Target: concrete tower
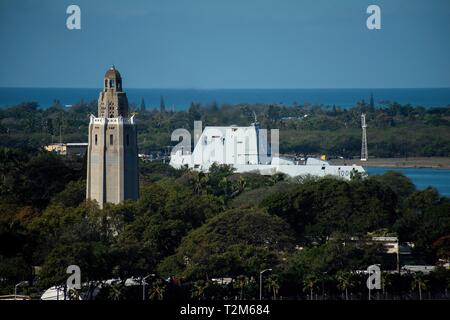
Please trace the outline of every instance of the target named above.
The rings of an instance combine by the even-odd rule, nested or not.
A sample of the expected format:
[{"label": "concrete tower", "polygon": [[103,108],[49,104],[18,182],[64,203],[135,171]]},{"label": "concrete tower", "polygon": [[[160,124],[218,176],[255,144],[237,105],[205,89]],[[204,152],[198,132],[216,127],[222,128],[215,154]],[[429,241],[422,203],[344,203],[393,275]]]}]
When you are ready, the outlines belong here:
[{"label": "concrete tower", "polygon": [[138,166],[137,139],[137,131],[133,116],[128,117],[128,102],[126,93],[122,91],[122,81],[120,73],[112,66],[106,73],[104,79],[104,87],[98,99],[98,118],[91,114],[89,128],[89,137],[87,153],[87,190],[86,195],[87,199],[96,200],[102,209],[105,203],[119,203],[127,199],[137,199],[139,195]]}]

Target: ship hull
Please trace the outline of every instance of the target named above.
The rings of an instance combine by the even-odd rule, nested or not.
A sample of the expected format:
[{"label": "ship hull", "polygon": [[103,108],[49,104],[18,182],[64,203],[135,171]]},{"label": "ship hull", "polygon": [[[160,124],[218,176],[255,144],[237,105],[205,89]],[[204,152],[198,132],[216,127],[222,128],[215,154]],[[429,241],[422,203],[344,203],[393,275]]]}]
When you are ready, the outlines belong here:
[{"label": "ship hull", "polygon": [[[254,172],[263,175],[273,175],[279,173],[281,173],[291,177],[304,176],[324,177],[329,175],[339,177],[348,180],[357,172],[365,176],[366,173],[363,167],[355,165],[349,166],[344,166],[326,165],[322,166],[318,165],[286,165],[282,164],[276,165],[269,164],[265,165],[259,164],[260,165],[235,164],[233,167],[236,173]],[[186,165],[192,169],[198,171],[208,172],[210,166],[208,165],[197,166],[197,167]],[[184,165],[178,165],[171,162],[171,165],[175,168],[180,168]]]}]

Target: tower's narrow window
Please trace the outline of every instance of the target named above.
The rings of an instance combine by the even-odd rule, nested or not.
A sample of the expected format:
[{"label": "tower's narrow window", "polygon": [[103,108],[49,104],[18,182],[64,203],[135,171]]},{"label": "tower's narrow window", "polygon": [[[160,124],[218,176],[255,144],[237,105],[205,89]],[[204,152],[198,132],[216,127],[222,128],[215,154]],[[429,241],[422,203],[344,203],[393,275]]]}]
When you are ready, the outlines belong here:
[{"label": "tower's narrow window", "polygon": [[111,133],[110,138],[110,145],[113,145],[113,136]]},{"label": "tower's narrow window", "polygon": [[96,133],[95,135],[95,145],[97,145],[98,141],[98,137]]},{"label": "tower's narrow window", "polygon": [[108,86],[108,82],[105,78],[105,82],[104,87],[107,88]]}]

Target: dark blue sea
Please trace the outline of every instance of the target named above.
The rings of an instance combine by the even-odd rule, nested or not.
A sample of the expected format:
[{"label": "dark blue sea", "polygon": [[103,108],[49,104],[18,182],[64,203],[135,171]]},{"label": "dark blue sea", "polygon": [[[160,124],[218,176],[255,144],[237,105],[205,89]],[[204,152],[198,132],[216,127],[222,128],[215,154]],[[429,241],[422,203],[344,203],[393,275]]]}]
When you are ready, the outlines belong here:
[{"label": "dark blue sea", "polygon": [[[387,102],[397,102],[403,104],[410,104],[414,106],[435,107],[450,106],[450,88],[418,89],[216,89],[212,90],[200,89],[141,89],[125,88],[130,102],[139,106],[143,98],[148,108],[157,108],[160,104],[160,97],[163,97],[167,109],[182,110],[187,109],[192,102],[198,102],[205,106],[215,102],[220,105],[225,104],[248,103],[275,103],[288,105],[297,104],[309,104],[329,106],[351,107],[361,100],[369,101],[371,93],[373,93],[376,104],[381,105]],[[59,100],[62,105],[72,105],[82,101],[97,100],[100,89],[94,88],[0,88],[0,107],[10,106],[26,101],[37,101],[41,107],[45,108],[53,104],[54,100]]]},{"label": "dark blue sea", "polygon": [[369,175],[382,174],[387,171],[392,170],[398,171],[402,173],[410,179],[420,191],[431,186],[432,187],[437,189],[441,195],[445,196],[450,197],[450,170],[435,169],[423,168],[399,168],[397,169],[377,167],[369,167],[365,168]]}]

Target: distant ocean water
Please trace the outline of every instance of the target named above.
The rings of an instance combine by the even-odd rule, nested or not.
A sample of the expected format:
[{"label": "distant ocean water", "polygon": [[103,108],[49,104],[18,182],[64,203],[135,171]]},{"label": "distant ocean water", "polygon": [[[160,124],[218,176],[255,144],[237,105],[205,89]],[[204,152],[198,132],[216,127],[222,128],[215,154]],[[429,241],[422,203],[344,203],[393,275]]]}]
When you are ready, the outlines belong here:
[{"label": "distant ocean water", "polygon": [[369,167],[365,169],[369,175],[382,174],[387,171],[398,171],[402,173],[410,179],[420,191],[430,186],[436,188],[440,194],[445,196],[450,197],[450,170],[446,170],[425,168],[397,168]]},{"label": "distant ocean water", "polygon": [[[450,88],[412,89],[213,89],[141,89],[125,88],[130,102],[139,106],[143,98],[148,108],[158,108],[162,95],[167,109],[184,110],[188,108],[193,101],[206,105],[216,102],[217,104],[256,103],[278,103],[287,105],[308,103],[329,106],[352,107],[359,101],[364,100],[368,102],[372,92],[377,105],[387,101],[395,101],[402,104],[410,104],[414,106],[435,107],[441,107],[450,105]],[[37,101],[42,108],[46,108],[52,104],[54,100],[59,100],[62,105],[74,105],[82,100],[87,101],[97,100],[100,89],[90,88],[0,88],[0,107],[10,106],[27,101]]]}]

